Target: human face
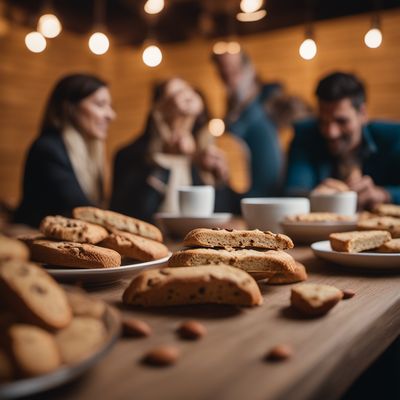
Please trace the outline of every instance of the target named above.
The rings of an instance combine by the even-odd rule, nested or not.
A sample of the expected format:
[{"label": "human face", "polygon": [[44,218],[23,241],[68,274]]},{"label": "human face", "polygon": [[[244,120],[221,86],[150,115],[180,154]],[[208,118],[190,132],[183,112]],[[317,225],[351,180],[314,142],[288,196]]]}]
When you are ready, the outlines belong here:
[{"label": "human face", "polygon": [[242,73],[242,57],[240,53],[233,54],[225,53],[217,56],[217,65],[220,76],[223,81],[230,90],[235,91],[238,87],[241,79]]},{"label": "human face", "polygon": [[74,122],[78,130],[87,136],[94,139],[102,140],[106,139],[110,122],[115,119],[116,115],[111,104],[111,96],[107,87],[101,87],[89,96],[80,101],[76,110]]},{"label": "human face", "polygon": [[361,142],[362,128],[366,121],[366,112],[364,103],[358,110],[354,107],[349,97],[338,101],[319,101],[319,122],[321,132],[326,141],[329,150],[332,155],[346,154],[355,149]]}]

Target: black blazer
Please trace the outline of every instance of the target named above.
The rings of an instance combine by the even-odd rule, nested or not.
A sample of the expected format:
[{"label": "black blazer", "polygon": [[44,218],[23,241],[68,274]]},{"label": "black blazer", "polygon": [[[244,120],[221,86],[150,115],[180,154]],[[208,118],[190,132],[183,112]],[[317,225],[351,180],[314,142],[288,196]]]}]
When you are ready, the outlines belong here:
[{"label": "black blazer", "polygon": [[22,200],[14,215],[14,222],[27,224],[35,227],[38,226],[42,218],[48,215],[59,215],[70,216],[73,208],[79,206],[87,206],[91,204],[81,188],[75,174],[60,134],[56,132],[49,132],[37,138],[32,145],[28,153],[26,161],[23,182],[23,195]]}]

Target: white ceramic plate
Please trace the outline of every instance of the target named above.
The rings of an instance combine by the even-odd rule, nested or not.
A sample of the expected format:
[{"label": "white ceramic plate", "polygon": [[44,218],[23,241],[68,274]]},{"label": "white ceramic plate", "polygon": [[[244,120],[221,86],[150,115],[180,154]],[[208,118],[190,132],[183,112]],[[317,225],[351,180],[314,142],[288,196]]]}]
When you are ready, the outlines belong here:
[{"label": "white ceramic plate", "polygon": [[107,284],[121,279],[128,278],[136,274],[141,270],[161,265],[166,263],[172,254],[170,253],[165,257],[154,261],[144,262],[137,262],[119,266],[121,267],[105,268],[83,269],[58,267],[47,265],[44,266],[51,276],[52,275],[57,280],[65,282],[81,282],[87,284]]},{"label": "white ceramic plate", "polygon": [[183,237],[190,231],[196,228],[222,228],[229,227],[228,224],[232,217],[232,213],[215,213],[207,217],[191,216],[182,216],[174,214],[164,213],[157,213],[155,216],[156,221],[164,231],[173,236],[178,237]]},{"label": "white ceramic plate", "polygon": [[285,221],[281,222],[284,233],[291,237],[296,243],[311,243],[317,241],[328,239],[329,235],[332,233],[356,230],[357,226],[356,220],[352,221],[323,222],[291,222]]},{"label": "white ceramic plate", "polygon": [[107,305],[103,320],[107,330],[106,338],[102,346],[89,356],[75,364],[64,366],[51,373],[31,378],[21,379],[8,383],[0,384],[0,399],[15,399],[25,396],[37,394],[62,385],[80,376],[95,365],[112,347],[115,343],[120,333],[120,320],[119,313],[114,309]]},{"label": "white ceramic plate", "polygon": [[329,241],[321,241],[312,244],[311,247],[315,255],[326,260],[348,267],[363,268],[373,269],[377,271],[382,270],[400,270],[400,253],[381,253],[369,252],[355,253],[337,252],[332,249]]}]

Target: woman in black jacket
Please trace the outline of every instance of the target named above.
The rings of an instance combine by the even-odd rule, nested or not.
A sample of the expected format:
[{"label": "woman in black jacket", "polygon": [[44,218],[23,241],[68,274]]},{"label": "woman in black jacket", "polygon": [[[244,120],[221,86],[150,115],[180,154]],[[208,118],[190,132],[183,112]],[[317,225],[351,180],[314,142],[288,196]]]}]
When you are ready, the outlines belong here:
[{"label": "woman in black jacket", "polygon": [[14,216],[14,222],[23,223],[37,227],[44,216],[57,214],[66,216],[70,216],[73,208],[77,206],[93,205],[101,206],[103,202],[104,142],[107,136],[109,124],[116,117],[111,105],[111,97],[106,83],[95,76],[83,74],[73,74],[65,77],[59,81],[53,90],[48,101],[39,135],[30,148],[26,160],[23,184],[23,195],[22,200]]}]

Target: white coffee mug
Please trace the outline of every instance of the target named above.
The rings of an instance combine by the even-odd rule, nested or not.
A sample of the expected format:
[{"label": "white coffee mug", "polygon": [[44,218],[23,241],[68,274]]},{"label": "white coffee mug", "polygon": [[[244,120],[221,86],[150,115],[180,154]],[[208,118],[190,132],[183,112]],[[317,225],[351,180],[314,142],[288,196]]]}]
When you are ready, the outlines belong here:
[{"label": "white coffee mug", "polygon": [[214,209],[215,195],[215,191],[213,186],[206,185],[202,186],[184,186],[178,187],[178,194],[180,214],[184,216],[209,216],[213,214]]},{"label": "white coffee mug", "polygon": [[310,194],[310,203],[312,212],[330,212],[339,214],[344,215],[354,215],[357,210],[357,193],[353,191],[348,191],[344,192],[340,192],[332,194],[314,193]]}]

